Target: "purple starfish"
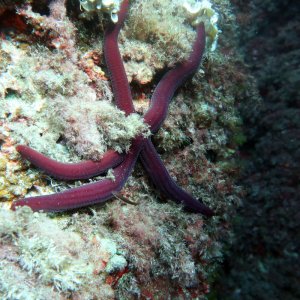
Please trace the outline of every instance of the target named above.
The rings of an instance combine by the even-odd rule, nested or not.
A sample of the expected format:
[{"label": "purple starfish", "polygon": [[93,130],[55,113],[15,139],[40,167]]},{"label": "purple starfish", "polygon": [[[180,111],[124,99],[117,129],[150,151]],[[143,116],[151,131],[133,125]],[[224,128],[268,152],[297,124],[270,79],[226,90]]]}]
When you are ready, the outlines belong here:
[{"label": "purple starfish", "polygon": [[[59,193],[49,195],[23,198],[13,202],[12,209],[26,205],[36,211],[40,210],[47,211],[61,211],[103,202],[115,196],[123,188],[139,156],[145,169],[154,183],[167,197],[176,202],[183,204],[185,209],[209,216],[213,216],[213,211],[202,203],[180,188],[170,176],[153,145],[151,140],[138,136],[132,142],[129,152],[123,156],[111,151],[105,154],[104,159],[98,162],[87,161],[76,164],[65,164],[57,162],[45,156],[26,146],[18,146],[17,149],[23,157],[47,173],[57,178],[64,179],[75,179],[88,178],[102,173],[109,168],[114,167],[113,172],[115,180],[105,179],[98,182],[88,184]],[[144,120],[149,126],[152,133],[157,132],[164,120],[167,114],[169,103],[178,87],[190,76],[194,74],[199,67],[205,46],[205,32],[203,22],[197,27],[197,35],[192,52],[187,60],[168,72],[161,80],[154,91],[149,109],[144,116]],[[135,112],[132,100],[132,96],[117,42],[119,32],[125,20],[129,4],[129,0],[124,0],[121,6],[119,14],[119,22],[109,26],[105,33],[104,52],[112,83],[116,104],[127,115]]]}]

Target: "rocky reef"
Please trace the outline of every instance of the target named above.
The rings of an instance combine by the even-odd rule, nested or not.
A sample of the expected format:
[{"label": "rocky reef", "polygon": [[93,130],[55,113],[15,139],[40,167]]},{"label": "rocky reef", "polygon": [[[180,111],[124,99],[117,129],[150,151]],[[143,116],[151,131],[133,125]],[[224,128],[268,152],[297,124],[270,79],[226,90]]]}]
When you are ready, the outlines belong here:
[{"label": "rocky reef", "polygon": [[[62,299],[158,299],[164,297],[175,299],[205,299],[223,256],[223,241],[231,239],[231,220],[243,196],[243,189],[235,183],[240,167],[237,157],[238,147],[245,142],[239,108],[245,102],[259,103],[253,79],[248,76],[242,57],[236,50],[236,23],[229,1],[212,1],[207,7],[195,8],[196,2],[189,1],[188,9],[179,1],[132,1],[127,21],[119,39],[121,52],[134,97],[136,111],[143,114],[148,106],[153,89],[165,71],[188,56],[195,36],[193,25],[197,18],[207,21],[207,47],[204,61],[199,71],[176,95],[171,105],[167,119],[153,141],[173,178],[183,187],[215,210],[216,216],[209,220],[199,215],[185,212],[182,208],[161,197],[150,183],[140,167],[136,169],[119,197],[102,205],[67,213],[51,214],[34,213],[25,207],[15,212],[8,210],[8,203],[21,196],[45,194],[81,185],[87,181],[65,182],[52,179],[21,160],[14,148],[19,143],[26,144],[57,160],[73,163],[83,159],[99,159],[108,148],[126,152],[133,137],[139,134],[150,134],[139,113],[127,117],[115,107],[102,50],[103,32],[111,17],[96,14],[86,17],[80,9],[80,2],[74,0],[38,1],[30,0],[14,6],[2,5],[0,25],[1,40],[0,51],[0,134],[1,142],[0,195],[1,199],[0,294],[2,299],[45,299],[45,295]],[[15,181],[11,180],[10,165],[16,166],[14,170]],[[133,205],[122,201],[123,196],[137,203]],[[216,15],[222,16],[216,24]]]}]

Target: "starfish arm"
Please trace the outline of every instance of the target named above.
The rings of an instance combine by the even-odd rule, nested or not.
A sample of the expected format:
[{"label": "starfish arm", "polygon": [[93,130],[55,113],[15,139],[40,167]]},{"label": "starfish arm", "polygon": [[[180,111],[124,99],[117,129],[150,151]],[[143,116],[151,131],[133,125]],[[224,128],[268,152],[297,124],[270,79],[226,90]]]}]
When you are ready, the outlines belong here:
[{"label": "starfish arm", "polygon": [[23,198],[12,203],[12,209],[14,210],[20,206],[29,206],[33,211],[58,212],[99,203],[102,203],[114,197],[114,195],[121,190],[130,174],[136,162],[138,156],[143,146],[144,138],[138,136],[133,142],[129,152],[122,163],[114,169],[115,180],[107,179],[101,180],[101,181],[84,185],[77,188],[73,188],[62,192],[49,195]]},{"label": "starfish arm", "polygon": [[111,81],[114,94],[115,100],[117,107],[124,111],[126,115],[135,112],[134,107],[132,101],[132,97],[122,58],[119,49],[117,39],[118,41],[118,35],[126,17],[129,5],[129,0],[123,0],[118,15],[118,19],[119,21],[115,24],[110,24],[105,32],[104,39],[104,54]]},{"label": "starfish arm", "polygon": [[204,24],[200,23],[197,28],[197,32],[196,39],[194,43],[192,48],[192,52],[189,57],[185,62],[179,64],[173,69],[168,72],[160,81],[155,90],[151,99],[151,103],[149,108],[144,117],[144,121],[150,126],[152,132],[157,132],[166,117],[168,109],[169,103],[178,87],[184,83],[188,77],[194,74],[197,70],[199,66],[204,52],[205,46],[205,31]]},{"label": "starfish arm", "polygon": [[203,214],[209,217],[213,215],[213,211],[205,205],[182,189],[181,189],[171,177],[165,167],[151,141],[152,140],[147,140],[144,146],[140,156],[142,163],[147,172],[157,188],[163,192],[166,196],[177,203],[180,203],[184,205],[184,208],[190,211]]},{"label": "starfish arm", "polygon": [[86,179],[95,176],[99,175],[105,172],[110,168],[116,167],[118,165],[123,161],[124,155],[117,153],[116,151],[110,150],[105,153],[103,157],[100,161],[96,161],[88,160],[76,163],[62,163],[54,160],[27,146],[23,145],[19,145],[15,148],[21,155],[23,159],[30,161],[33,165],[42,170],[47,174],[59,179],[67,180],[71,180]]},{"label": "starfish arm", "polygon": [[[103,180],[99,182],[85,185],[78,188],[68,190],[57,194],[20,199],[14,202],[11,208],[14,209],[19,206],[29,205],[33,210],[56,211],[61,211],[78,207],[85,206],[90,204],[103,202],[111,198],[123,187],[136,161],[143,144],[135,142],[132,146],[129,154],[126,155],[124,161],[119,166],[114,169],[116,180]],[[120,21],[116,24],[111,24],[107,29],[105,33],[104,51],[109,71],[111,75],[112,85],[117,105],[120,108],[127,114],[134,112],[131,93],[121,56],[119,50],[117,41],[119,32],[124,22],[129,5],[129,0],[123,0],[118,17]],[[44,167],[44,162],[37,154],[30,158],[32,162],[35,161],[35,165],[39,165],[42,170]]]},{"label": "starfish arm", "polygon": [[[186,79],[197,71],[202,58],[205,46],[205,29],[202,22],[197,29],[197,36],[193,46],[192,52],[186,62],[180,64],[165,75],[156,88],[152,98],[150,107],[146,113],[144,119],[151,127],[151,132],[156,132],[160,127],[166,116],[169,103],[176,90]],[[146,141],[146,147],[141,150],[141,160],[146,170],[158,188],[159,188],[169,197],[176,202],[184,204],[186,208],[196,212],[202,213],[210,217],[214,213],[207,207],[198,201],[179,187],[170,176],[153,146],[151,141]],[[118,48],[117,37],[112,38],[112,31],[107,31],[104,43],[104,50],[107,64],[112,78],[118,78],[121,83],[128,83],[122,60]],[[135,112],[132,101],[131,94],[125,92],[123,96],[122,90],[128,91],[119,84],[113,84],[113,89],[115,97],[116,105],[127,114]],[[114,25],[117,36],[121,26]],[[126,5],[121,13],[126,15]],[[113,48],[113,52],[109,51]]]}]

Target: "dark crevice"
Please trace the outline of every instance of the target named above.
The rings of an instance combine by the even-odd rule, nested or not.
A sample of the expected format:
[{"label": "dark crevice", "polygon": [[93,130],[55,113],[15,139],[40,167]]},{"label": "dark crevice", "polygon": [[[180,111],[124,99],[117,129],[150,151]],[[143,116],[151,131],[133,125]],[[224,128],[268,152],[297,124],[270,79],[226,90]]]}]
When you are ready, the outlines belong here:
[{"label": "dark crevice", "polygon": [[294,1],[267,1],[251,0],[243,1],[231,0],[235,4],[237,17],[242,21],[240,31],[240,48],[244,52],[250,71],[257,81],[258,90],[262,98],[262,105],[257,109],[249,108],[241,110],[244,118],[244,131],[248,141],[241,147],[241,152],[245,160],[245,167],[239,182],[247,192],[234,224],[235,241],[228,252],[223,267],[223,274],[215,286],[218,295],[217,299],[243,300],[262,299],[284,299],[295,300],[300,298],[300,288],[296,283],[300,276],[300,271],[294,267],[297,263],[296,253],[295,249],[300,249],[298,234],[300,226],[299,205],[299,178],[300,145],[299,134],[300,126],[299,103],[300,95],[299,91],[300,79],[299,73],[300,57],[300,41],[297,37],[300,33],[300,22],[295,17],[299,12],[299,5]]},{"label": "dark crevice", "polygon": [[41,0],[37,1],[33,1],[32,6],[32,11],[38,13],[42,15],[49,16],[50,12],[49,5],[51,1],[52,0]]}]

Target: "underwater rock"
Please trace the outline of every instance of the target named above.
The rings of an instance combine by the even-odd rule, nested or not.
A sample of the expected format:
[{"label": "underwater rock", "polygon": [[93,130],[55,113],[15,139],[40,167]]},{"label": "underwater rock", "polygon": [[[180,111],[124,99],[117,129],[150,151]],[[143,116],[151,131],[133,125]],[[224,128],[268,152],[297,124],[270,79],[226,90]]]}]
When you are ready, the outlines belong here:
[{"label": "underwater rock", "polygon": [[[135,297],[204,297],[209,291],[209,280],[215,276],[217,268],[222,260],[222,240],[230,239],[230,222],[242,195],[240,187],[233,182],[240,166],[234,163],[238,146],[233,137],[240,132],[240,120],[237,105],[244,101],[251,101],[253,87],[248,81],[239,56],[235,51],[232,32],[236,30],[230,11],[229,1],[218,2],[218,9],[228,17],[224,22],[233,31],[225,32],[215,52],[207,51],[203,64],[193,79],[178,91],[170,108],[168,118],[154,141],[167,168],[179,184],[215,209],[218,216],[206,221],[202,216],[184,212],[182,208],[161,198],[141,170],[137,168],[122,192],[122,197],[138,204],[134,206],[119,200],[69,213],[48,216],[40,213],[3,211],[1,219],[3,231],[1,237],[5,243],[0,245],[2,283],[0,290],[1,297],[21,298],[21,291],[15,286],[10,271],[22,285],[22,291],[36,299],[51,289],[51,298],[97,299],[100,289],[102,299],[131,299]],[[126,118],[113,106],[113,97],[102,51],[103,29],[95,19],[85,20],[73,15],[65,0],[51,1],[48,16],[32,10],[31,3],[14,13],[23,20],[25,28],[21,33],[8,34],[5,40],[1,40],[0,113],[1,130],[8,129],[3,142],[24,143],[55,159],[66,162],[75,162],[87,157],[99,158],[108,147],[118,147],[126,151],[132,135],[146,130],[137,114],[135,118]],[[122,55],[131,85],[135,104],[141,114],[147,109],[152,91],[166,70],[188,56],[195,32],[181,1],[136,0],[132,3],[128,18],[119,40]],[[25,167],[26,174],[36,174],[48,189],[59,191],[84,184],[84,181],[68,182],[57,181],[44,176],[32,167]],[[27,192],[41,194],[45,191],[37,188]],[[57,261],[57,265],[46,258],[48,254]],[[37,282],[38,275],[46,280]],[[218,28],[225,26],[221,19]],[[40,253],[35,260],[34,252]]]}]

